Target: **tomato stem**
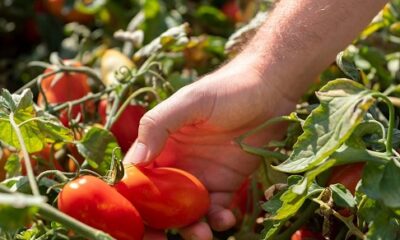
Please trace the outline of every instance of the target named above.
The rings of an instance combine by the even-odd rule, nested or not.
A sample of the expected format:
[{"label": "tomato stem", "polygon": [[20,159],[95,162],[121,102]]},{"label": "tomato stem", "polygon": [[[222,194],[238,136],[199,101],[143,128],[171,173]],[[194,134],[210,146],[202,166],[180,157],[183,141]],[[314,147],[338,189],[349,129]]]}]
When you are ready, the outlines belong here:
[{"label": "tomato stem", "polygon": [[145,87],[139,89],[130,95],[124,102],[118,110],[115,116],[110,115],[111,120],[110,127],[111,128],[113,124],[117,121],[122,114],[123,112],[130,103],[132,99],[133,99],[139,95],[148,92],[150,92],[154,94],[158,100],[158,101],[160,100],[158,95],[152,87]]},{"label": "tomato stem", "polygon": [[330,209],[332,215],[341,221],[348,227],[349,231],[357,237],[361,239],[364,239],[364,233],[359,230],[354,224],[353,221],[353,217],[349,217],[349,218],[343,216],[335,210],[330,207],[329,204],[325,203],[325,202],[318,198],[313,198],[312,200],[317,203],[322,207],[326,209]]},{"label": "tomato stem", "polygon": [[23,154],[24,160],[24,164],[26,168],[28,178],[31,190],[32,190],[33,195],[37,196],[41,196],[39,190],[33,171],[31,161],[21,132],[20,129],[16,123],[14,119],[14,112],[10,112],[9,119],[12,126],[16,134]]},{"label": "tomato stem", "polygon": [[393,154],[393,145],[392,147],[393,139],[393,135],[395,120],[395,116],[394,107],[391,101],[388,97],[381,93],[378,92],[373,94],[373,97],[379,98],[383,100],[386,104],[388,106],[389,114],[389,121],[387,137],[386,144],[386,153],[390,156],[394,155]]},{"label": "tomato stem", "polygon": [[[123,104],[120,109],[118,109],[120,105],[121,100],[124,96],[128,90],[132,82],[133,81],[129,81],[122,89],[120,93],[121,94],[115,94],[114,101],[113,99],[113,104],[110,111],[107,115],[107,121],[106,119],[105,129],[110,130],[113,124],[118,118],[122,113],[125,108],[133,98],[142,93],[144,93],[140,89],[136,91],[130,96],[128,98]],[[152,55],[146,60],[140,68],[137,73],[134,77],[135,79],[139,76],[147,72],[153,61],[157,55]],[[142,88],[142,89],[146,89],[146,91],[150,91],[154,93],[157,97],[158,96],[156,92],[153,90],[154,91],[148,90],[151,88]]]}]

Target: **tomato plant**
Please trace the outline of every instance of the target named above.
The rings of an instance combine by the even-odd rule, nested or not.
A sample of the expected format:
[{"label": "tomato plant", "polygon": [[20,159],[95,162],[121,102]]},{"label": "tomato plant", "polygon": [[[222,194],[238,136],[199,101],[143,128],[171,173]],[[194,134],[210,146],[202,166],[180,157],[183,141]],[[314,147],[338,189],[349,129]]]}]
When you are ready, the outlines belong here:
[{"label": "tomato plant", "polygon": [[122,240],[142,240],[144,229],[141,218],[134,206],[114,189],[103,181],[93,176],[82,176],[65,185],[58,197],[58,208],[65,213],[89,225],[105,231],[115,238]]},{"label": "tomato plant", "polygon": [[[113,125],[110,130],[114,135],[123,152],[127,152],[132,145],[136,139],[138,135],[138,129],[141,117],[145,114],[146,111],[145,108],[139,105],[128,105],[117,120]],[[106,116],[107,100],[101,100],[99,104],[98,110],[103,124],[107,123],[106,122]]]},{"label": "tomato plant", "polygon": [[153,228],[159,229],[178,228],[186,226],[195,222],[205,215],[209,207],[210,201],[208,192],[201,182],[194,176],[182,170],[171,168],[141,168],[133,166],[129,166],[125,168],[125,175],[121,181],[115,185],[116,190],[127,198],[138,210],[146,224]]}]

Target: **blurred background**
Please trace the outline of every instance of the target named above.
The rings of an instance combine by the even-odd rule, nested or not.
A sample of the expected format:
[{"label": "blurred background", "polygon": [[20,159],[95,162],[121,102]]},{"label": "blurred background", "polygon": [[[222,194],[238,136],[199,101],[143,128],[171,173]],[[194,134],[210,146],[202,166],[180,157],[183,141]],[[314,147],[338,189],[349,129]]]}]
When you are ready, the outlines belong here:
[{"label": "blurred background", "polygon": [[[185,22],[189,23],[191,36],[200,36],[194,39],[193,44],[182,52],[182,65],[175,68],[184,68],[196,71],[196,75],[208,72],[225,60],[224,47],[228,37],[233,33],[235,29],[249,21],[262,8],[270,5],[273,1],[243,0],[245,1],[228,0],[124,0],[116,1],[96,0],[0,0],[0,88],[7,88],[13,91],[17,89],[39,74],[43,69],[27,66],[31,60],[49,62],[49,57],[52,52],[57,52],[61,58],[74,58],[78,59],[88,66],[95,67],[106,49],[118,47],[128,56],[138,47],[145,45],[168,29],[179,25]],[[133,37],[124,35],[122,31],[127,31],[133,34],[138,40],[136,44],[127,44],[123,37]],[[114,33],[120,30],[120,36],[115,38]]]}]

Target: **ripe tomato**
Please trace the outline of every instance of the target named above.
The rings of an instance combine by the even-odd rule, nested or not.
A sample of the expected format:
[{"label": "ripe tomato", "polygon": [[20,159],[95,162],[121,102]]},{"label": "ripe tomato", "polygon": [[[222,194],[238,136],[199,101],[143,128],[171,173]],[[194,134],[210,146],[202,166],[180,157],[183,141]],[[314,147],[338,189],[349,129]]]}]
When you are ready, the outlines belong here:
[{"label": "ripe tomato", "polygon": [[140,240],[143,238],[144,228],[140,215],[132,204],[114,189],[103,181],[93,176],[82,176],[65,185],[58,197],[58,208],[63,212],[93,227],[97,228],[106,232],[118,240]]},{"label": "ripe tomato", "polygon": [[338,183],[342,184],[354,195],[357,184],[361,178],[363,169],[364,163],[355,163],[353,164],[349,164],[333,168],[332,173],[328,181],[327,185]]},{"label": "ripe tomato", "polygon": [[[136,139],[138,135],[138,131],[139,123],[141,118],[146,112],[145,108],[139,105],[128,105],[124,111],[118,119],[113,125],[110,130],[114,135],[123,152],[127,152]],[[106,121],[106,116],[107,100],[101,100],[99,104],[99,108],[98,109],[101,120],[104,125]]]},{"label": "ripe tomato", "polygon": [[224,14],[232,21],[235,22],[239,22],[243,20],[243,17],[237,2],[236,0],[228,0],[222,7],[221,9]]},{"label": "ripe tomato", "polygon": [[210,201],[208,192],[201,182],[194,176],[182,170],[164,167],[160,168],[139,168],[132,165],[125,168],[125,175],[121,181],[115,185],[115,188],[137,208],[145,223],[151,227],[157,229],[180,228],[193,223],[205,215],[210,205]]},{"label": "ripe tomato", "polygon": [[78,22],[83,24],[87,24],[93,21],[93,16],[88,14],[83,13],[75,9],[71,9],[73,10],[67,12],[64,8],[65,2],[65,0],[45,0],[45,5],[48,11],[49,12],[54,16],[66,22]]},{"label": "ripe tomato", "polygon": [[[81,98],[88,94],[91,91],[88,82],[88,76],[82,73],[64,72],[60,78],[56,78],[56,75],[54,75],[47,77],[42,80],[41,86],[45,93],[46,98],[49,103],[54,104],[58,104],[63,103]],[[80,104],[72,107],[71,112],[71,117],[76,118],[79,113],[83,115]],[[60,119],[62,123],[66,126],[68,126],[68,110],[64,109],[60,114]],[[81,63],[75,61],[69,60],[64,60],[65,65],[73,66],[77,67],[82,66]],[[39,94],[38,98],[38,102],[39,106],[43,106],[44,102],[43,95]],[[90,110],[93,104],[92,102],[86,102],[86,108]],[[53,69],[49,68],[44,71],[45,74],[53,71]]]},{"label": "ripe tomato", "polygon": [[304,228],[302,228],[298,230],[291,236],[291,240],[324,240],[325,238],[319,233],[313,232]]}]

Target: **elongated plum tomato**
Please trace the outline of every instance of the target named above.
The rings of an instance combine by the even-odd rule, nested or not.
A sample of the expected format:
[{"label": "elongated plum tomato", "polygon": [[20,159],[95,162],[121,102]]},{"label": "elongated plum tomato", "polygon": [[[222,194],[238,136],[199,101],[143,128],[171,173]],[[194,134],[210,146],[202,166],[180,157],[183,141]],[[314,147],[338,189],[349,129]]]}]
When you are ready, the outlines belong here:
[{"label": "elongated plum tomato", "polygon": [[195,222],[205,215],[209,208],[210,203],[208,191],[198,179],[192,175],[182,170],[164,167],[160,168],[139,168],[132,165],[125,167],[125,175],[121,181],[115,185],[115,188],[137,208],[145,223],[152,228],[159,229],[178,228],[186,226]]},{"label": "elongated plum tomato", "polygon": [[82,176],[66,184],[59,195],[58,202],[58,208],[63,212],[78,220],[79,220],[93,227],[101,230],[109,234],[119,240],[140,240],[143,238],[144,228],[143,223],[139,214],[133,205],[113,188],[98,178],[91,176]]},{"label": "elongated plum tomato", "polygon": [[349,164],[333,168],[332,173],[328,181],[328,186],[332,184],[339,183],[340,183],[350,190],[350,192],[354,195],[356,187],[358,183],[362,176],[362,173],[364,164],[362,163],[356,163],[352,164]]},{"label": "elongated plum tomato", "polygon": [[[88,78],[86,74],[73,72],[64,72],[59,79],[56,74],[52,75],[43,79],[41,85],[48,103],[53,104],[58,104],[63,103],[81,98],[88,94],[90,91],[90,87],[88,83]],[[83,114],[80,105],[72,106],[71,113],[72,118],[76,118],[79,113]],[[60,119],[62,123],[66,126],[68,125],[68,112],[65,108],[60,114]],[[78,67],[82,66],[80,62],[69,60],[64,60],[63,63],[68,66]],[[38,106],[44,106],[44,96],[40,93],[38,97]],[[44,72],[45,75],[54,71],[54,69],[48,68]],[[93,103],[88,101],[85,106],[89,109]]]},{"label": "elongated plum tomato", "polygon": [[[139,105],[128,105],[117,120],[110,129],[115,137],[123,152],[127,152],[136,139],[138,135],[138,131],[140,120],[145,113],[146,112],[145,108]],[[101,100],[99,104],[98,110],[102,123],[105,124],[106,122],[106,114],[107,100]]]}]

